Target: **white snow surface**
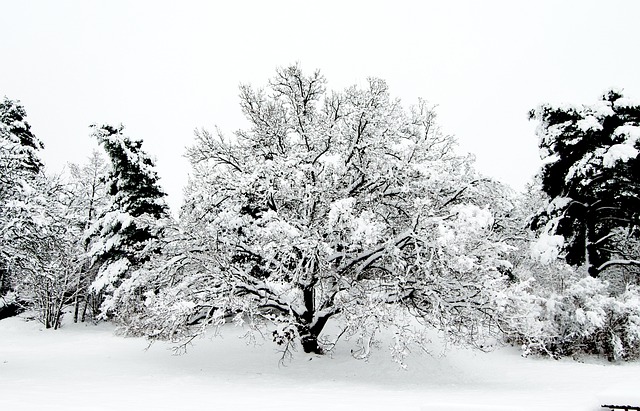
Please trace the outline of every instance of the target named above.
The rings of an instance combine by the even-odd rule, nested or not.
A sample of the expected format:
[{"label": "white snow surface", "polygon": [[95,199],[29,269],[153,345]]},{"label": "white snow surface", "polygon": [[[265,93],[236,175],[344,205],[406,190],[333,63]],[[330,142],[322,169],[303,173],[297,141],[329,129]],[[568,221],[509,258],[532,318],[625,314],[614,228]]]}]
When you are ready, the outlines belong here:
[{"label": "white snow surface", "polygon": [[631,145],[625,144],[616,144],[611,146],[603,156],[603,166],[607,168],[614,167],[617,161],[621,161],[625,162],[630,159],[635,158],[639,155],[639,151]]},{"label": "white snow surface", "polygon": [[530,248],[531,256],[543,264],[548,264],[557,259],[564,241],[564,237],[557,235],[551,235],[547,233],[542,233],[537,240],[531,243]]},{"label": "white snow surface", "polygon": [[602,126],[595,116],[588,116],[587,117],[577,122],[577,126],[581,131],[586,132],[592,130],[602,130]]},{"label": "white snow surface", "polygon": [[169,343],[156,343],[149,347],[145,339],[116,337],[112,325],[66,324],[58,331],[46,330],[37,322],[14,317],[0,321],[0,410],[350,410],[564,410],[596,411],[604,403],[640,401],[637,386],[640,375],[640,363],[610,364],[594,358],[582,362],[566,359],[558,361],[541,358],[523,358],[515,347],[501,347],[489,353],[456,348],[449,349],[446,356],[412,354],[404,371],[391,361],[383,345],[368,362],[352,359],[348,341],[331,356],[308,355],[298,351],[291,362],[279,366],[280,355],[272,343],[266,342],[258,346],[248,345],[240,337],[243,331],[230,325],[221,336],[197,339],[184,355],[173,355]]},{"label": "white snow surface", "polygon": [[620,97],[622,98],[618,98],[614,103],[614,106],[618,107],[629,108],[635,107],[640,105],[638,102],[630,98],[626,97]]}]

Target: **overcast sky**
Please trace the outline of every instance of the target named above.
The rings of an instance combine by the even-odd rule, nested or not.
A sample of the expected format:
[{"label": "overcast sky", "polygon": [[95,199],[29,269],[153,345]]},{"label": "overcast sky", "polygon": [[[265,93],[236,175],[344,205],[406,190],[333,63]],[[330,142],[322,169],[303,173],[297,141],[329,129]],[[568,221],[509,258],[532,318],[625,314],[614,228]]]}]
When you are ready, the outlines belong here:
[{"label": "overcast sky", "polygon": [[23,102],[33,129],[46,146],[42,156],[50,170],[56,171],[68,162],[83,162],[97,144],[88,137],[90,123],[124,123],[128,136],[144,139],[144,149],[156,158],[162,185],[169,194],[171,207],[178,208],[190,167],[182,156],[184,147],[191,144],[194,128],[218,126],[228,134],[244,125],[238,102],[238,83],[265,84],[278,67],[300,62],[305,71],[321,70],[329,81],[328,88],[341,89],[374,76],[387,80],[392,94],[408,106],[421,97],[438,106],[440,126],[458,138],[461,151],[476,154],[478,170],[521,189],[539,167],[534,124],[527,121],[527,112],[541,102],[592,103],[608,86],[623,88],[627,96],[640,99],[640,1],[399,1],[120,1],[0,0],[0,94]]}]

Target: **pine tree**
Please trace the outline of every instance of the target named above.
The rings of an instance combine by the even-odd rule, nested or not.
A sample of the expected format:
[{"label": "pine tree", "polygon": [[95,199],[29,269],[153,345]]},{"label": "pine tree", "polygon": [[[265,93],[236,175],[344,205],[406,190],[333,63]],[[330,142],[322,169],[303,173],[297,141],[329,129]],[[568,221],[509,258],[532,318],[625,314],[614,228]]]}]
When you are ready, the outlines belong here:
[{"label": "pine tree", "polygon": [[[107,177],[107,190],[109,197],[109,204],[89,231],[88,240],[92,242],[90,249],[96,275],[92,288],[97,292],[103,292],[112,296],[115,290],[122,285],[123,280],[131,276],[133,272],[159,251],[160,245],[159,239],[163,236],[163,225],[169,217],[168,209],[164,200],[166,194],[161,190],[153,162],[142,149],[142,141],[131,139],[123,134],[123,126],[115,127],[108,125],[92,126],[92,134],[104,148],[111,162],[111,169]],[[103,308],[108,311],[114,309],[108,305]]]},{"label": "pine tree", "polygon": [[[5,97],[0,103],[0,130],[1,146],[3,153],[0,164],[2,168],[3,183],[5,183],[5,178],[11,178],[16,182],[16,177],[15,172],[19,172],[21,177],[28,175],[34,176],[39,172],[42,167],[42,162],[39,158],[37,152],[45,147],[41,141],[32,133],[30,125],[26,120],[26,111],[19,101],[14,101]],[[11,174],[6,173],[11,170]]]},{"label": "pine tree", "polygon": [[567,262],[572,265],[586,265],[588,273],[595,278],[604,270],[613,266],[640,267],[640,260],[636,250],[629,250],[630,240],[640,235],[640,104],[634,103],[619,92],[611,90],[604,94],[596,104],[580,106],[561,106],[543,105],[530,113],[530,118],[540,122],[537,132],[540,139],[541,154],[545,164],[541,172],[542,189],[551,199],[549,207],[538,214],[533,221],[532,228],[538,229],[544,226],[547,233],[563,236],[565,243],[564,249]]},{"label": "pine tree", "polygon": [[[37,177],[42,167],[42,163],[38,156],[38,150],[43,149],[43,144],[32,132],[29,124],[26,120],[26,111],[19,101],[14,101],[5,97],[0,103],[0,257],[0,298],[13,289],[16,272],[15,263],[16,257],[22,254],[20,248],[20,242],[16,239],[25,239],[34,233],[30,229],[32,225],[31,215],[23,200],[31,194]],[[0,301],[0,311],[9,304]]]}]

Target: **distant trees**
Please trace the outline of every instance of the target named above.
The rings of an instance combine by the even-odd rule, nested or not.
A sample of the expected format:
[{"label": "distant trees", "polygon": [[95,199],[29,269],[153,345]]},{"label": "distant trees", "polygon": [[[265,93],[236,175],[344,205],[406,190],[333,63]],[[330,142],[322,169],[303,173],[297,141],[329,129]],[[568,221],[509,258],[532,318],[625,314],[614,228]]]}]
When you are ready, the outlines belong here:
[{"label": "distant trees", "polygon": [[351,87],[342,92],[327,92],[324,77],[318,72],[305,76],[297,65],[278,70],[267,91],[246,86],[240,88],[241,108],[252,126],[230,138],[204,131],[196,133],[197,143],[187,151],[193,170],[182,213],[185,247],[168,261],[180,275],[145,303],[156,320],[150,319],[155,336],[172,337],[199,323],[217,323],[230,313],[236,320],[260,328],[266,323],[276,324],[273,340],[286,346],[298,340],[305,352],[322,353],[334,343],[321,338],[327,322],[336,320],[343,332],[361,341],[361,356],[366,356],[376,333],[381,327],[397,327],[399,338],[393,352],[402,357],[410,341],[420,342],[420,332],[410,326],[406,318],[416,318],[445,332],[452,340],[472,342],[492,322],[497,294],[505,285],[501,270],[509,265],[506,258],[508,247],[493,234],[494,216],[487,200],[492,186],[474,172],[471,160],[453,153],[454,140],[439,131],[433,110],[423,101],[406,112],[399,101],[391,98],[385,81],[371,78],[364,88]]},{"label": "distant trees", "polygon": [[551,199],[549,206],[540,212],[533,221],[533,228],[546,227],[545,231],[551,235],[560,235],[564,240],[564,249],[567,262],[575,266],[584,264],[589,275],[596,277],[605,269],[617,266],[633,267],[636,273],[640,267],[640,257],[638,247],[628,247],[640,234],[640,104],[635,103],[616,91],[607,91],[596,104],[581,106],[562,106],[542,105],[530,113],[530,117],[540,122],[537,133],[540,139],[540,146],[545,164],[541,173],[543,190]]},{"label": "distant trees", "polygon": [[80,164],[72,163],[68,165],[69,169],[69,183],[78,200],[74,205],[76,212],[79,217],[79,223],[85,230],[89,228],[92,222],[96,220],[108,203],[107,184],[107,177],[110,167],[105,159],[103,154],[95,149],[85,164]]}]

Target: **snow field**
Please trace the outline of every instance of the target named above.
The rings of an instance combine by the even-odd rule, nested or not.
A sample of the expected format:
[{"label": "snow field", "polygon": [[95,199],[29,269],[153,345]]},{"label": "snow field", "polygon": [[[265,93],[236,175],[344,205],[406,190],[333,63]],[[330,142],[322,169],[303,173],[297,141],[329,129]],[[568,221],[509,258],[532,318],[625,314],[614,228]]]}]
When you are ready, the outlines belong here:
[{"label": "snow field", "polygon": [[267,341],[258,346],[248,345],[240,337],[244,331],[233,327],[225,329],[222,337],[197,339],[185,355],[173,356],[170,343],[156,343],[149,347],[145,339],[116,337],[112,325],[67,324],[59,331],[48,331],[35,321],[26,322],[21,317],[0,320],[0,410],[350,410],[556,410],[600,410],[601,401],[634,398],[633,385],[640,380],[640,363],[609,364],[598,360],[582,363],[570,360],[557,361],[537,358],[522,358],[514,347],[502,347],[488,353],[455,348],[449,349],[446,356],[411,355],[406,372],[391,361],[384,342],[368,362],[351,359],[349,343],[341,345],[332,356],[308,355],[298,351],[292,361],[279,365],[280,356],[275,345]]}]

